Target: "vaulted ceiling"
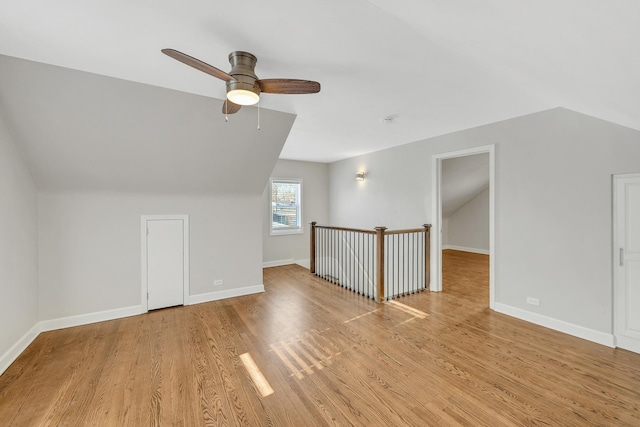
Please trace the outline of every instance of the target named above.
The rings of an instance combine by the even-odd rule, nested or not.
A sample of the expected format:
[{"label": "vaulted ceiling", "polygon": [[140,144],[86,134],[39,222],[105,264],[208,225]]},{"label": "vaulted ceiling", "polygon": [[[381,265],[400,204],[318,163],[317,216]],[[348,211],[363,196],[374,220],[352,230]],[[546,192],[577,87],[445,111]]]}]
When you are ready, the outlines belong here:
[{"label": "vaulted ceiling", "polygon": [[442,160],[442,178],[441,182],[442,214],[443,217],[448,217],[469,202],[483,191],[489,187],[490,175],[489,155],[485,153],[446,159]]},{"label": "vaulted ceiling", "polygon": [[[640,57],[637,53],[640,36],[640,2],[629,0],[488,0],[480,2],[471,0],[355,0],[351,1],[247,0],[237,2],[149,0],[58,0],[0,0],[0,54],[180,91],[220,100],[226,95],[223,82],[160,54],[161,48],[172,47],[228,71],[227,55],[233,50],[246,50],[258,56],[256,71],[261,78],[301,78],[321,81],[322,91],[315,95],[263,95],[260,108],[297,115],[281,154],[281,158],[327,162],[546,109],[562,106],[640,130]],[[206,111],[212,122],[224,120],[217,107]],[[242,113],[253,120],[258,108],[248,107]],[[200,104],[184,108],[208,108]]]}]

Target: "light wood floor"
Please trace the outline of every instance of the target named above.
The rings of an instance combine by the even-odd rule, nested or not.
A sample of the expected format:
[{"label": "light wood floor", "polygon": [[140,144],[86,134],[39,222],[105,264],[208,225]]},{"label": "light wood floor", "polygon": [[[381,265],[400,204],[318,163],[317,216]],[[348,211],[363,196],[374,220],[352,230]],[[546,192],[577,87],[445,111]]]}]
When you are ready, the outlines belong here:
[{"label": "light wood floor", "polygon": [[[272,267],[264,271],[266,293],[198,305],[162,310],[135,317],[41,334],[16,362],[0,377],[0,426],[199,426],[203,425],[280,426],[394,426],[465,425],[640,426],[640,355],[612,349],[535,326],[488,310],[487,256],[446,251],[444,293],[420,293],[383,306],[314,277],[299,266]],[[239,356],[249,352],[274,392],[264,398],[251,379]]]}]

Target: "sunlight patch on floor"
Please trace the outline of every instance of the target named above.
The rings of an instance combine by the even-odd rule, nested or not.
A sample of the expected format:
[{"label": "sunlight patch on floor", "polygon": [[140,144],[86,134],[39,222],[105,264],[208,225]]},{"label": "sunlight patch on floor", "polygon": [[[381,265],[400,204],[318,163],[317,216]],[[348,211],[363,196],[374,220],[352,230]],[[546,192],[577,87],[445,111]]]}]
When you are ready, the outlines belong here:
[{"label": "sunlight patch on floor", "polygon": [[249,353],[245,353],[240,355],[241,360],[248,372],[253,382],[263,398],[274,393],[274,391],[260,369],[258,367],[251,355]]}]

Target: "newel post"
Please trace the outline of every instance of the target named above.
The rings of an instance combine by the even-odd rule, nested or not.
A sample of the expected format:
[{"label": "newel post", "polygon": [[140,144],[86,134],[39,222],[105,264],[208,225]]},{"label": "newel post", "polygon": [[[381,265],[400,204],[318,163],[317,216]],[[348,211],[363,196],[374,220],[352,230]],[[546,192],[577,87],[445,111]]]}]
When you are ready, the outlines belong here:
[{"label": "newel post", "polygon": [[310,272],[315,275],[315,262],[316,256],[315,258],[316,236],[316,226],[317,222],[314,221],[309,224],[311,224],[310,237]]},{"label": "newel post", "polygon": [[376,273],[377,283],[376,281],[377,289],[377,296],[376,301],[381,302],[385,300],[385,294],[384,290],[385,286],[384,275],[385,270],[384,266],[385,262],[384,247],[385,239],[384,239],[386,227],[375,227],[376,233],[376,258],[377,268]]},{"label": "newel post", "polygon": [[424,260],[425,264],[424,268],[425,276],[425,290],[430,290],[430,232],[431,224],[423,224],[425,236],[424,239],[424,246],[425,244],[424,251],[425,258]]}]

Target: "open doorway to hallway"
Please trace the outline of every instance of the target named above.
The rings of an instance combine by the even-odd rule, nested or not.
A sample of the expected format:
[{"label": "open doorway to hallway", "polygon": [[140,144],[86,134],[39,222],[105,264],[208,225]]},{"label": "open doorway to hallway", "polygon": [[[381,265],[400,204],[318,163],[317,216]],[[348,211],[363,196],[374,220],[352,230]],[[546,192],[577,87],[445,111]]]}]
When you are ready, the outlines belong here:
[{"label": "open doorway to hallway", "polygon": [[442,291],[453,293],[461,297],[471,295],[479,297],[489,305],[489,220],[489,153],[481,153],[458,157],[443,159],[441,166],[441,178],[442,260]]},{"label": "open doorway to hallway", "polygon": [[[494,145],[434,155],[432,159],[432,176],[433,188],[432,195],[433,217],[432,268],[432,291],[454,291],[456,282],[465,281],[474,281],[485,288],[486,300],[489,307],[493,308],[495,298],[494,265],[494,207],[495,203],[494,178]],[[465,277],[458,277],[463,271],[455,266],[464,266]],[[447,257],[446,268],[443,268],[443,257]],[[475,264],[476,268],[467,268]]]}]

